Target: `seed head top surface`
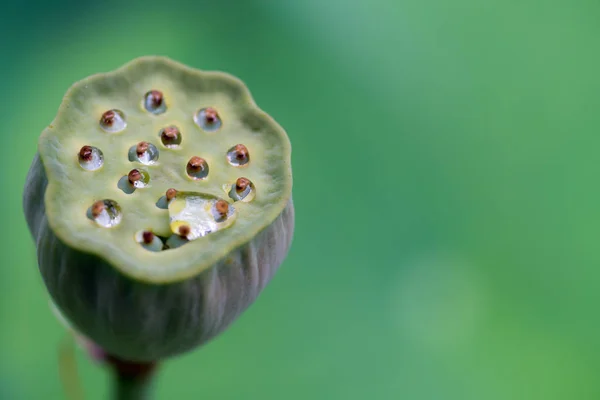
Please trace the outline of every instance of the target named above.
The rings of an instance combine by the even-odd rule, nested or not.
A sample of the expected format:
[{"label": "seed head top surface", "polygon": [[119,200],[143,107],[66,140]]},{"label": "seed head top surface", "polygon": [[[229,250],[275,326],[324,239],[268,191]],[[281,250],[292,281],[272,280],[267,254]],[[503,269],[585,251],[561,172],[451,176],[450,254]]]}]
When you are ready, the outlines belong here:
[{"label": "seed head top surface", "polygon": [[[191,272],[190,258],[199,265],[218,255],[221,247],[235,246],[249,240],[282,211],[286,200],[291,194],[291,173],[287,172],[289,154],[287,138],[279,126],[255,105],[242,83],[226,75],[198,73],[162,59],[149,58],[136,63],[145,67],[128,66],[121,70],[94,77],[75,85],[66,98],[69,103],[61,108],[52,129],[46,130],[40,143],[40,155],[47,169],[48,185],[48,221],[64,241],[85,250],[104,253],[105,243],[110,242],[113,250],[107,256],[112,262],[137,276],[138,263],[122,244],[146,231],[165,241],[169,236],[180,232],[171,228],[172,205],[174,210],[186,204],[185,194],[179,203],[179,193],[202,193],[218,198],[226,197],[228,201],[206,200],[206,215],[185,221],[195,238],[203,224],[214,223],[219,213],[227,218],[216,222],[220,229],[228,229],[227,233],[213,236],[219,245],[206,248],[199,244],[200,252],[183,251],[188,257],[182,257],[172,268],[182,274]],[[111,229],[105,229],[97,223],[94,228],[80,232],[77,224],[70,223],[78,202],[62,200],[54,201],[60,193],[72,193],[77,188],[87,200],[79,214],[84,222],[86,213],[106,219],[117,213],[123,218],[110,224]],[[90,203],[99,198],[118,200],[118,212],[107,202]],[[152,273],[164,276],[158,263],[150,260]],[[65,166],[69,163],[76,171],[67,171],[68,178],[56,166]],[[260,195],[260,202],[250,199],[256,189]],[[251,184],[253,190],[235,197],[235,191],[246,192]],[[245,166],[244,177],[239,177],[239,166]],[[253,152],[253,163],[249,164],[249,148]],[[162,259],[159,251],[148,256]],[[162,107],[160,111],[151,109],[150,105]],[[102,130],[98,130],[98,113]],[[147,67],[155,62],[158,67]]]}]

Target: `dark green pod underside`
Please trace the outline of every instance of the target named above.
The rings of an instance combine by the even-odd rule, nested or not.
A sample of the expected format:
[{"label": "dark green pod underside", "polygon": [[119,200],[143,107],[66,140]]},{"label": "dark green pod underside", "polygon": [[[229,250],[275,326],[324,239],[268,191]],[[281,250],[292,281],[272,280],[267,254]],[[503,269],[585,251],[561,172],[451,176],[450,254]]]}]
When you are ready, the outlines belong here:
[{"label": "dark green pod underside", "polygon": [[[43,189],[39,196],[29,197],[25,204],[30,228],[36,238],[40,271],[51,298],[63,315],[76,330],[110,353],[130,360],[149,361],[171,357],[193,349],[209,340],[227,328],[257,297],[273,276],[285,257],[291,244],[294,227],[294,207],[291,199],[280,215],[251,241],[231,251],[211,268],[187,280],[168,284],[152,284],[132,279],[116,269],[103,258],[90,253],[84,253],[65,244],[54,233],[44,215]],[[45,177],[39,166],[39,157],[35,159],[27,186],[44,188]]]}]

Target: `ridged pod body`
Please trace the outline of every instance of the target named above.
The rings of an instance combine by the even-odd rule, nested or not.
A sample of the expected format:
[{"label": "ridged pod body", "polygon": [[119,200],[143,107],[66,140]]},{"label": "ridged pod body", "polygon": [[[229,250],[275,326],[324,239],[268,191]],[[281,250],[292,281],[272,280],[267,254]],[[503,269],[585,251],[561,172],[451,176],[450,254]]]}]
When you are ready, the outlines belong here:
[{"label": "ridged pod body", "polygon": [[54,304],[73,328],[111,354],[132,361],[157,361],[192,350],[222,332],[255,300],[287,256],[294,229],[294,210],[292,200],[291,147],[283,128],[256,106],[243,82],[225,73],[197,71],[163,57],[142,57],[113,72],[90,77],[70,87],[52,124],[41,134],[38,152],[29,171],[24,193],[24,212],[37,248],[39,270]]}]

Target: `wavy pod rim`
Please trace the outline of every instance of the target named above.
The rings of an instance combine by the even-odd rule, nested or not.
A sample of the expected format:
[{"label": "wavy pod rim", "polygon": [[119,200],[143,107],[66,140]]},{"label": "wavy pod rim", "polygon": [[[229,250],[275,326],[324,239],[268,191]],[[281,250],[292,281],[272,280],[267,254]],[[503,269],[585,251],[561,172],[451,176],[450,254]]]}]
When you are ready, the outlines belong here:
[{"label": "wavy pod rim", "polygon": [[[250,242],[262,231],[270,226],[283,212],[291,201],[292,195],[291,145],[284,129],[269,115],[257,106],[247,86],[238,78],[225,72],[215,71],[204,71],[187,66],[163,56],[145,56],[133,60],[112,71],[92,75],[73,84],[66,93],[53,121],[41,134],[38,145],[40,159],[48,182],[44,196],[45,213],[49,227],[61,242],[70,247],[101,258],[122,274],[149,284],[166,284],[180,282],[198,275],[225,258],[232,252]],[[247,226],[241,232],[237,232],[235,240],[227,238],[216,244],[212,243],[210,255],[198,250],[198,246],[193,245],[180,247],[178,256],[169,258],[170,269],[161,273],[154,273],[147,268],[139,269],[134,266],[125,269],[124,264],[132,265],[140,263],[139,254],[127,256],[124,252],[106,251],[100,242],[83,242],[63,223],[54,203],[49,200],[56,196],[59,185],[57,181],[61,178],[55,169],[47,167],[51,157],[45,153],[44,148],[52,145],[51,140],[57,127],[68,115],[73,97],[79,89],[102,80],[116,78],[120,75],[132,73],[139,68],[143,68],[144,64],[161,64],[166,68],[195,79],[217,79],[232,88],[237,96],[232,102],[247,114],[260,119],[261,123],[267,126],[270,131],[276,133],[281,152],[282,167],[286,175],[281,177],[281,196],[261,213],[260,219]],[[148,260],[152,257],[162,257],[163,265],[167,260],[167,256],[156,253],[147,255]],[[225,238],[230,235],[220,235]]]}]

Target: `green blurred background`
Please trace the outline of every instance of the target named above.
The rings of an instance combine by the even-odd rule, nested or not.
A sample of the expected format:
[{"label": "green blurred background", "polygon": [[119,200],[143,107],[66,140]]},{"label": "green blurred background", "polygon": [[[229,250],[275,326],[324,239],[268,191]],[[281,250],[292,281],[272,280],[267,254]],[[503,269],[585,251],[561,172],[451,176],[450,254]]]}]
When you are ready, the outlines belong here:
[{"label": "green blurred background", "polygon": [[[200,69],[223,69],[245,80],[259,105],[283,124],[292,140],[297,227],[294,246],[281,271],[253,307],[223,335],[199,350],[166,363],[157,383],[157,399],[375,399],[600,399],[598,307],[600,296],[597,160],[600,118],[600,3],[596,0],[352,0],[133,1],[71,2],[5,2],[0,13],[0,94],[5,117],[0,152],[1,218],[4,228],[0,234],[0,399],[63,399],[57,365],[57,346],[66,333],[49,310],[46,294],[37,270],[34,248],[21,211],[21,191],[40,131],[52,120],[69,85],[93,73],[112,70],[140,55],[161,54]],[[88,399],[104,399],[108,394],[108,374],[77,352],[81,375]]]}]

